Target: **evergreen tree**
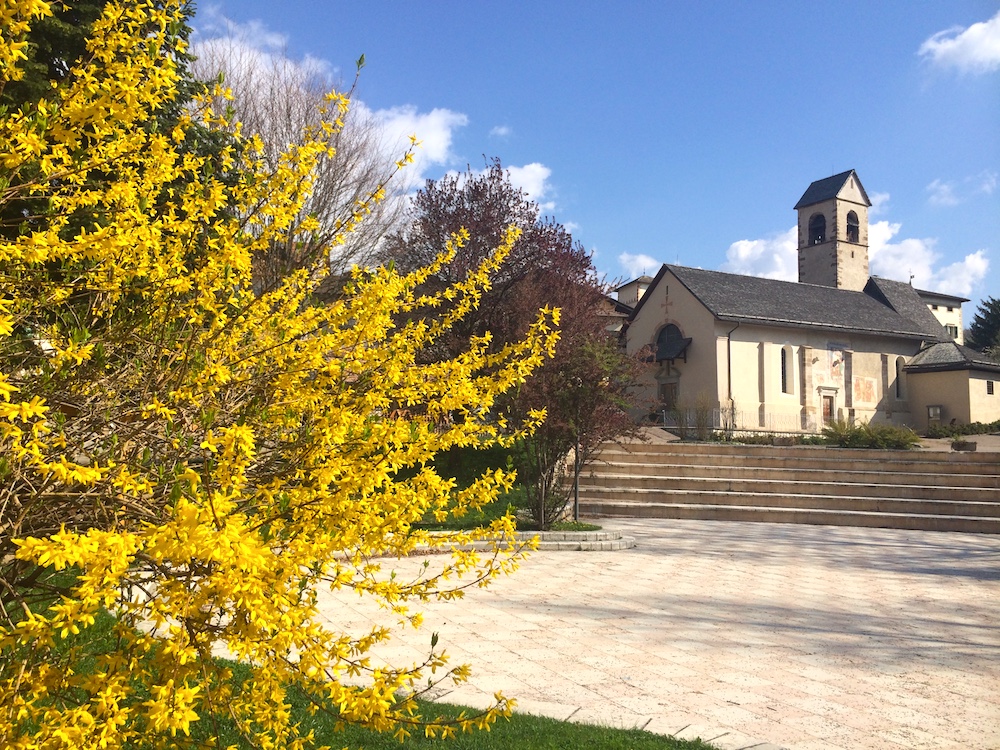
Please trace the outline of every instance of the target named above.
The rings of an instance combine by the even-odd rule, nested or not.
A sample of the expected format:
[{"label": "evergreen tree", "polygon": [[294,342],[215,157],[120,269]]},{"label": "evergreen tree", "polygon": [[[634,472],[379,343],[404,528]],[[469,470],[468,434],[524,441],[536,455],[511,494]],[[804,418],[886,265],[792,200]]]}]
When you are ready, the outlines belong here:
[{"label": "evergreen tree", "polygon": [[981,301],[974,318],[967,332],[964,343],[969,347],[981,352],[991,353],[995,357],[1000,346],[1000,299],[989,297]]}]

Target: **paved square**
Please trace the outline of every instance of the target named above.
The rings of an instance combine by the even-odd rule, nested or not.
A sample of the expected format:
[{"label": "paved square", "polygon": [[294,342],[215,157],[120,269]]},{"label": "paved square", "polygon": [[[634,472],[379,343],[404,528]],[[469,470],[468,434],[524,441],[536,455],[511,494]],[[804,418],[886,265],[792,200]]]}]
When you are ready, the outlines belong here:
[{"label": "paved square", "polygon": [[[603,519],[603,524],[637,538],[635,549],[611,552],[536,552],[516,572],[485,589],[472,589],[461,602],[427,604],[423,630],[403,632],[382,653],[390,660],[422,658],[435,631],[453,662],[473,665],[472,681],[440,696],[445,701],[476,706],[487,704],[496,689],[519,701],[519,710],[582,722],[644,727],[651,731],[706,739],[725,749],[778,746],[805,750],[934,748],[1000,749],[1000,536],[781,524],[638,519]],[[356,629],[371,620],[374,610],[355,595],[324,595],[324,614],[338,626]],[[399,561],[404,571],[429,558]]]}]

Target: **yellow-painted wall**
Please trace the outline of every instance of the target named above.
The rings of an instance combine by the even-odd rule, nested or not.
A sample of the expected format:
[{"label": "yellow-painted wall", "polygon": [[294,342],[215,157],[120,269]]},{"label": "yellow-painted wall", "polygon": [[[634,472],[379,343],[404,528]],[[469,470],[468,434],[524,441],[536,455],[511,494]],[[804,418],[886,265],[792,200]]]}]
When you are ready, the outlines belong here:
[{"label": "yellow-painted wall", "polygon": [[[970,372],[968,381],[970,410],[970,421],[977,421],[985,423],[989,423],[1000,420],[1000,373]],[[993,383],[993,394],[988,394],[988,383]]]},{"label": "yellow-painted wall", "polygon": [[946,425],[955,419],[957,423],[967,423],[980,420],[970,420],[970,398],[969,373],[966,369],[957,371],[908,373],[907,378],[910,388],[913,407],[913,418],[912,425],[919,433],[928,429],[928,406],[936,405],[941,407],[941,424]]},{"label": "yellow-painted wall", "polygon": [[657,390],[660,380],[665,379],[667,366],[677,376],[678,403],[694,406],[696,401],[705,401],[713,408],[719,407],[717,360],[714,317],[668,270],[658,284],[647,290],[642,307],[629,326],[627,338],[627,353],[636,355],[645,347],[650,347],[650,354],[655,354],[655,341],[661,329],[671,323],[678,326],[683,336],[693,339],[687,350],[687,362],[677,358],[671,365],[650,363],[643,379],[644,401],[654,404],[658,403]]}]

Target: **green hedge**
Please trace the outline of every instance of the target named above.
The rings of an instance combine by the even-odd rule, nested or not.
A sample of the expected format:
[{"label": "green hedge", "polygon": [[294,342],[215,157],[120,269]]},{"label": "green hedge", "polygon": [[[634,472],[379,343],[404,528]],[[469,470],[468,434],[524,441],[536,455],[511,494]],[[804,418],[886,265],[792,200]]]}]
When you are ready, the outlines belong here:
[{"label": "green hedge", "polygon": [[1000,432],[1000,420],[990,423],[975,422],[968,424],[942,425],[933,425],[927,429],[927,437],[934,438],[953,438],[968,435],[987,434]]},{"label": "green hedge", "polygon": [[910,428],[881,423],[848,423],[842,419],[829,424],[823,429],[822,434],[827,443],[847,448],[890,449],[911,449],[920,443],[920,437]]}]

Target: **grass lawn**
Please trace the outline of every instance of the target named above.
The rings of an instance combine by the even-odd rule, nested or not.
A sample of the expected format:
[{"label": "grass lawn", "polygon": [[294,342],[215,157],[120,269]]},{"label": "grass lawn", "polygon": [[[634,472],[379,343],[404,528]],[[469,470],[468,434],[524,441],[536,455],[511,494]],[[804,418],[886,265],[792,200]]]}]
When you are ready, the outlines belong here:
[{"label": "grass lawn", "polygon": [[[352,729],[343,734],[343,741],[351,747],[361,746],[368,750],[391,750],[402,747],[451,748],[458,750],[576,750],[582,748],[589,750],[710,750],[711,746],[699,741],[680,740],[635,729],[623,730],[562,722],[548,718],[516,714],[509,721],[499,720],[489,732],[477,731],[447,740],[432,740],[419,736],[414,736],[401,743],[393,737]],[[451,706],[442,705],[433,707],[439,713],[451,711],[457,714],[460,708]],[[342,742],[338,736],[335,744]]]},{"label": "grass lawn", "polygon": [[[712,746],[698,740],[681,740],[636,729],[625,730],[564,722],[549,718],[516,714],[508,721],[500,718],[488,731],[478,730],[446,740],[427,738],[417,731],[402,743],[391,734],[382,734],[351,726],[339,732],[335,730],[336,718],[323,714],[309,715],[304,701],[298,702],[293,698],[293,716],[303,721],[303,731],[313,730],[319,744],[328,743],[332,747],[362,747],[366,750],[394,750],[413,747],[464,750],[576,750],[583,747],[589,750],[712,750]],[[468,714],[476,714],[474,710],[441,703],[421,703],[421,710],[425,716],[457,717],[463,710]],[[230,743],[247,748],[229,727],[223,737],[224,745]],[[234,677],[238,680],[247,673],[244,667],[233,663]]]},{"label": "grass lawn", "polygon": [[[510,469],[510,449],[495,446],[484,450],[456,448],[441,454],[434,460],[435,467],[442,476],[454,478],[458,487],[467,487],[485,472],[497,469]],[[499,497],[493,502],[460,518],[450,517],[443,522],[438,522],[430,515],[417,527],[434,530],[469,530],[486,525],[510,511],[518,515],[518,529],[525,531],[537,530],[529,519],[524,518],[528,502],[526,488],[516,483],[510,492]],[[552,524],[551,531],[599,531],[601,526],[573,521],[565,521]]]},{"label": "grass lawn", "polygon": [[[402,743],[393,734],[382,734],[354,726],[336,730],[336,711],[309,713],[308,701],[290,690],[292,722],[300,722],[303,734],[313,730],[318,745],[327,744],[333,748],[363,748],[367,750],[390,750],[414,747],[465,750],[572,750],[579,748],[594,750],[712,750],[712,746],[698,740],[681,740],[636,729],[626,730],[573,723],[517,713],[510,720],[500,719],[488,731],[477,730],[448,739],[428,739],[418,729]],[[94,625],[82,633],[92,653],[106,653],[114,649],[114,618],[107,613],[99,613]],[[443,703],[420,702],[420,711],[426,717],[456,718],[463,711],[468,715],[478,714],[475,710]],[[231,720],[219,717],[220,747],[252,748],[237,733]],[[210,744],[215,738],[211,735],[215,723],[206,716],[191,726],[192,737]],[[234,687],[247,679],[250,671],[245,665],[227,660],[222,660],[232,670]],[[76,666],[82,672],[90,672],[94,666],[93,659],[86,658]],[[71,637],[66,644],[77,639]]]}]

